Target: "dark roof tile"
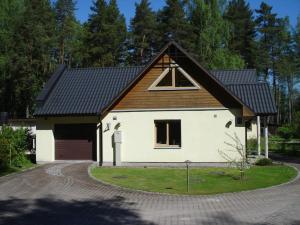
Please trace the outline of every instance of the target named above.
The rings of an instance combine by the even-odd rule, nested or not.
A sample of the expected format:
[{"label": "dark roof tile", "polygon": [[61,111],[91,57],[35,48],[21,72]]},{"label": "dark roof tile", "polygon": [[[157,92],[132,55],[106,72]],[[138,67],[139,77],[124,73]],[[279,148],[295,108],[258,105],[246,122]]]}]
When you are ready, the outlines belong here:
[{"label": "dark roof tile", "polygon": [[49,93],[43,93],[43,95],[48,95],[48,98],[36,109],[35,114],[36,116],[51,115],[82,115],[91,114],[98,115],[140,72],[144,67],[120,67],[98,68],[74,69],[68,69],[64,71],[59,80]]},{"label": "dark roof tile", "polygon": [[242,70],[212,70],[209,72],[213,75],[220,81],[224,84],[226,85],[229,84],[237,84],[252,83],[256,83],[257,81],[257,77],[256,70],[254,69],[244,69]]},{"label": "dark roof tile", "polygon": [[277,112],[273,96],[269,87],[268,83],[262,82],[256,82],[258,83],[237,84],[233,84],[227,85],[228,89],[232,91],[235,95],[251,109],[257,114],[276,114]]}]

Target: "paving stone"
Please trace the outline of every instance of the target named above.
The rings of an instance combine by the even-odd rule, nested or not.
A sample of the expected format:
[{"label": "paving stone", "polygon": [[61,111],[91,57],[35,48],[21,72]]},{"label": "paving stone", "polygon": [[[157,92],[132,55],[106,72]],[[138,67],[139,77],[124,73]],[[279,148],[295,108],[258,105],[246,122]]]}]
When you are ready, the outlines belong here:
[{"label": "paving stone", "polygon": [[[300,225],[300,181],[296,180],[292,183],[267,189],[209,196],[180,196],[138,192],[110,186],[98,182],[90,178],[87,172],[89,163],[60,163],[58,164],[50,164],[19,174],[0,178],[0,224],[15,225],[19,224],[26,225],[32,224],[37,225],[83,225],[92,225],[101,224],[110,225],[114,224],[119,225],[127,224],[134,225],[158,225],[162,224],[203,225],[215,224],[226,225],[252,225],[256,224],[267,225]],[[296,168],[300,169],[300,164],[293,164]]]}]

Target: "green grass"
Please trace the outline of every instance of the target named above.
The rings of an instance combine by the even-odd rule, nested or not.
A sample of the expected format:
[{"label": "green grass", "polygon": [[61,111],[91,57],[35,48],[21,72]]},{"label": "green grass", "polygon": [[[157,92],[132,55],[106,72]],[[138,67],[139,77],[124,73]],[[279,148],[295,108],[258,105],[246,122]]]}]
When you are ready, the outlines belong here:
[{"label": "green grass", "polygon": [[36,166],[37,165],[30,162],[28,162],[24,164],[23,163],[22,167],[14,167],[0,168],[0,177],[3,176],[13,173],[22,171]]},{"label": "green grass", "polygon": [[239,173],[237,169],[229,168],[194,168],[190,169],[190,191],[187,193],[186,186],[186,169],[174,168],[94,168],[91,172],[94,177],[105,182],[128,188],[153,192],[158,192],[176,194],[212,194],[249,190],[271,186],[289,181],[297,175],[297,172],[294,168],[282,165],[275,165],[273,166],[254,166],[246,170],[244,180],[239,180]]}]

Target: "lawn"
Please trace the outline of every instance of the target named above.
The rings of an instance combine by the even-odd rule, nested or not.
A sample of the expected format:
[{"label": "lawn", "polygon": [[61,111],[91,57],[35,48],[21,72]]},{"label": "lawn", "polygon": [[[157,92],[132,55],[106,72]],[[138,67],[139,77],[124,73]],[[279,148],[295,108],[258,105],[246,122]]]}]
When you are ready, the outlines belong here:
[{"label": "lawn", "polygon": [[190,191],[187,193],[186,178],[186,169],[176,168],[103,168],[97,167],[92,169],[92,175],[96,178],[105,182],[128,188],[153,192],[158,192],[176,194],[212,194],[249,190],[271,186],[289,181],[297,175],[297,172],[294,168],[282,165],[275,165],[273,166],[254,166],[246,170],[244,180],[239,180],[239,173],[236,169],[230,168],[194,168],[190,169]]},{"label": "lawn", "polygon": [[14,167],[0,168],[0,177],[6,175],[10,174],[11,173],[18,172],[31,168],[36,166],[37,165],[30,162],[25,163],[27,164],[22,165],[22,167]]}]

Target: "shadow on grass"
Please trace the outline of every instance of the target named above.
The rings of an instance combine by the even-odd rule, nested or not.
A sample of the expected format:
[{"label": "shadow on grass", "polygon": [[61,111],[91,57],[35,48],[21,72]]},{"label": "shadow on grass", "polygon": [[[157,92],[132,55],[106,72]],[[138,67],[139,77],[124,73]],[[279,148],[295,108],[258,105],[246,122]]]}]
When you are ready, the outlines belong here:
[{"label": "shadow on grass", "polygon": [[134,210],[129,209],[132,204],[125,202],[123,197],[116,197],[112,199],[98,200],[75,200],[69,201],[53,199],[50,197],[48,198],[29,200],[11,198],[0,202],[0,224],[3,225],[5,224],[14,225],[20,224],[25,225],[74,225],[78,224],[91,225],[101,224],[110,225],[123,225],[127,224],[134,225],[153,225],[155,224],[145,221],[144,222]]},{"label": "shadow on grass", "polygon": [[15,168],[7,167],[5,168],[0,168],[0,177],[3,176],[4,176],[11,173],[19,171]]}]

